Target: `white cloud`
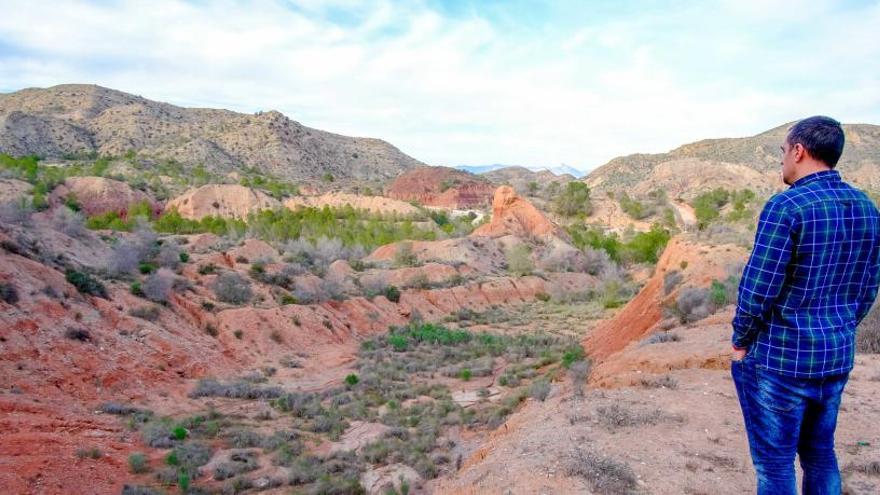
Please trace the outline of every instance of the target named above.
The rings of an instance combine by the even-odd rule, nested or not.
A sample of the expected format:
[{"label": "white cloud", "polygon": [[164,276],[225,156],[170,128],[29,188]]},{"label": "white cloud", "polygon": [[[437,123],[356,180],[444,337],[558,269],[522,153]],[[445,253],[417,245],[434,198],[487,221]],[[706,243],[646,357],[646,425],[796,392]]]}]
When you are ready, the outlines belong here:
[{"label": "white cloud", "polygon": [[[178,104],[224,107],[242,111],[277,109],[307,125],[340,133],[384,138],[425,162],[450,165],[503,162],[531,165],[571,164],[582,168],[596,166],[618,154],[667,150],[685,142],[708,137],[751,134],[821,109],[843,120],[880,121],[880,61],[880,4],[840,12],[820,0],[798,10],[781,0],[771,10],[758,3],[726,2],[715,5],[699,4],[667,14],[645,13],[594,21],[587,16],[573,28],[508,30],[496,24],[489,15],[445,16],[425,4],[410,3],[301,0],[289,3],[279,1],[187,3],[173,0],[95,4],[65,1],[47,10],[25,0],[5,1],[0,31],[0,86],[6,89],[74,82],[91,82]],[[790,18],[800,26],[785,25]]]}]

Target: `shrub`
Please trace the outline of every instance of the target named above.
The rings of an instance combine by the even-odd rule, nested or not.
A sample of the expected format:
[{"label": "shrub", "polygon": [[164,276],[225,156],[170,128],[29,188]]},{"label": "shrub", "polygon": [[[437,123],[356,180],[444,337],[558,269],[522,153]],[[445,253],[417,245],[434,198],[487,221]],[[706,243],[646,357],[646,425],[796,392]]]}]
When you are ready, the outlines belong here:
[{"label": "shrub", "polygon": [[0,282],[0,300],[1,300],[8,304],[16,304],[19,300],[19,295],[16,287],[10,282]]},{"label": "shrub", "polygon": [[106,288],[103,283],[88,274],[70,269],[67,269],[65,273],[66,280],[73,285],[80,293],[100,297],[108,300],[109,298]]},{"label": "shrub", "polygon": [[590,202],[590,191],[585,183],[578,181],[574,181],[567,183],[565,188],[560,194],[556,196],[554,203],[554,209],[560,216],[569,217],[581,215],[589,216],[592,212],[592,206]]},{"label": "shrub", "polygon": [[144,297],[144,294],[142,284],[140,281],[135,281],[130,284],[130,293],[135,296],[140,297]]},{"label": "shrub", "polygon": [[469,381],[472,377],[472,370],[468,368],[464,368],[460,370],[459,375],[458,375],[461,380],[465,381]]},{"label": "shrub", "polygon": [[530,385],[528,390],[529,396],[542,402],[546,400],[551,390],[551,386],[548,380],[541,379],[534,382]]},{"label": "shrub", "polygon": [[638,263],[642,262],[657,263],[659,257],[671,237],[669,231],[659,225],[655,224],[648,232],[642,232],[635,234],[631,240],[625,244],[621,253],[623,261]]},{"label": "shrub", "polygon": [[156,259],[160,266],[171,269],[176,269],[179,265],[181,261],[181,251],[175,246],[168,242],[165,242],[162,246]]},{"label": "shrub", "polygon": [[654,389],[662,388],[677,389],[679,383],[674,378],[669,375],[665,375],[658,378],[654,377],[650,378],[643,378],[640,380],[640,384],[643,388]]},{"label": "shrub", "polygon": [[215,281],[212,288],[216,296],[220,301],[232,304],[243,304],[248,302],[253,298],[250,282],[235,272],[223,272]]},{"label": "shrub", "polygon": [[179,261],[182,263],[186,263],[190,260],[190,255],[186,252],[181,251],[179,254]]},{"label": "shrub", "polygon": [[630,495],[636,491],[638,484],[635,474],[629,466],[604,456],[578,448],[573,453],[568,463],[566,471],[568,476],[578,476],[584,478],[595,492],[610,495]]},{"label": "shrub", "polygon": [[160,312],[158,306],[144,306],[137,308],[133,308],[129,310],[129,315],[150,321],[155,321],[159,318]]},{"label": "shrub", "polygon": [[511,274],[523,276],[531,274],[534,269],[534,265],[531,259],[531,251],[529,247],[524,244],[518,244],[507,249],[506,252],[507,269]]},{"label": "shrub", "polygon": [[34,212],[33,206],[23,198],[19,201],[6,201],[0,202],[0,222],[11,224],[24,224],[28,222],[32,213]]},{"label": "shrub", "polygon": [[573,363],[569,368],[569,375],[572,381],[575,395],[579,397],[583,396],[583,388],[589,376],[591,369],[591,361],[587,360],[581,360]]},{"label": "shrub", "polygon": [[411,242],[402,242],[397,247],[394,253],[393,262],[396,267],[410,267],[418,265],[418,257],[414,254]]},{"label": "shrub", "polygon": [[636,220],[640,220],[648,217],[654,214],[655,212],[654,208],[650,205],[646,205],[632,198],[630,198],[626,192],[622,192],[619,196],[618,200],[622,210],[630,217]]},{"label": "shrub", "polygon": [[81,448],[76,450],[76,456],[80,459],[90,458],[93,459],[98,459],[102,457],[102,452],[96,446],[91,448]]},{"label": "shrub", "polygon": [[645,425],[652,425],[658,423],[662,418],[662,413],[658,410],[646,413],[642,412],[634,412],[624,408],[617,404],[613,404],[609,406],[601,406],[596,409],[599,423],[607,428],[612,429]]},{"label": "shrub", "polygon": [[111,275],[117,276],[129,274],[133,273],[139,266],[141,253],[139,248],[133,241],[127,240],[122,240],[113,247],[108,264],[108,270]]},{"label": "shrub", "polygon": [[703,230],[710,223],[719,217],[721,208],[729,202],[730,198],[730,193],[726,190],[722,188],[717,188],[711,191],[703,193],[696,197],[691,204],[698,222],[698,229]]},{"label": "shrub", "polygon": [[138,271],[142,274],[150,274],[156,271],[157,268],[155,264],[150,262],[141,262],[138,266]]},{"label": "shrub", "polygon": [[697,321],[708,316],[713,312],[709,296],[709,290],[705,288],[689,287],[682,289],[677,298],[675,304],[681,323],[687,323]]},{"label": "shrub", "polygon": [[270,399],[279,397],[282,390],[278,387],[259,387],[247,382],[222,383],[212,379],[203,379],[198,382],[196,387],[190,395],[192,398],[207,397],[223,397],[243,399]]},{"label": "shrub", "polygon": [[544,251],[541,255],[538,265],[543,271],[560,272],[580,272],[585,271],[586,265],[585,260],[581,252],[568,246],[556,245],[549,249]]},{"label": "shrub", "polygon": [[564,353],[562,359],[562,366],[565,368],[569,368],[575,363],[579,361],[586,359],[583,347],[579,345],[574,345],[567,349]]},{"label": "shrub", "polygon": [[206,263],[208,264],[200,265],[198,269],[198,273],[201,275],[206,275],[215,273],[217,268],[215,264],[213,263]]},{"label": "shrub", "polygon": [[229,461],[218,464],[214,470],[213,478],[218,481],[232,478],[242,473],[252,471],[258,468],[256,453],[252,452],[233,452],[230,456]]},{"label": "shrub", "polygon": [[652,335],[643,341],[643,345],[659,344],[657,343],[677,342],[681,340],[679,335],[675,333],[664,332],[660,332]]},{"label": "shrub", "polygon": [[358,376],[355,374],[350,374],[345,377],[345,383],[350,387],[352,387],[358,384],[359,380]]},{"label": "shrub", "polygon": [[51,213],[51,222],[53,229],[66,235],[75,238],[83,236],[86,232],[83,215],[66,207],[58,207]]},{"label": "shrub", "polygon": [[131,485],[125,484],[122,490],[121,495],[165,495],[164,493],[153,488],[146,486]]},{"label": "shrub", "polygon": [[145,297],[153,302],[163,303],[167,302],[175,282],[176,277],[173,272],[165,268],[162,268],[148,276],[145,280],[142,286],[142,290]]},{"label": "shrub", "polygon": [[712,303],[717,307],[722,307],[728,304],[729,300],[727,286],[717,280],[713,279],[710,288],[710,294],[709,296]]},{"label": "shrub", "polygon": [[146,457],[143,453],[136,452],[129,455],[128,460],[129,469],[131,473],[136,474],[141,474],[145,473],[149,471],[149,466]]},{"label": "shrub", "polygon": [[390,286],[385,289],[384,294],[387,299],[392,302],[397,303],[400,301],[401,294],[398,288],[394,286]]},{"label": "shrub", "polygon": [[683,279],[683,275],[680,271],[676,270],[672,270],[664,273],[664,295],[668,295],[673,289],[681,283]]}]

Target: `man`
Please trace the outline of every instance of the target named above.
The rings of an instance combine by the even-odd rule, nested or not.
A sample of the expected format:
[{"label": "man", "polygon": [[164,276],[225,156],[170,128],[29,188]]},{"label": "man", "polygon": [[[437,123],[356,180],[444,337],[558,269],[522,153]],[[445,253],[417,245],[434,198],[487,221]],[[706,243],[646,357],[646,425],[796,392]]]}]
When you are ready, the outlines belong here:
[{"label": "man", "polygon": [[782,177],[790,188],[770,198],[760,215],[753,251],[742,275],[733,325],[732,373],[743,414],[760,495],[796,495],[794,460],[798,453],[804,473],[802,490],[805,495],[841,494],[841,480],[834,449],[834,435],[841,396],[854,360],[856,329],[876,298],[880,273],[880,216],[873,202],[863,192],[842,181],[835,167],[844,147],[844,133],[838,121],[820,115],[800,121],[791,128],[782,147]]}]

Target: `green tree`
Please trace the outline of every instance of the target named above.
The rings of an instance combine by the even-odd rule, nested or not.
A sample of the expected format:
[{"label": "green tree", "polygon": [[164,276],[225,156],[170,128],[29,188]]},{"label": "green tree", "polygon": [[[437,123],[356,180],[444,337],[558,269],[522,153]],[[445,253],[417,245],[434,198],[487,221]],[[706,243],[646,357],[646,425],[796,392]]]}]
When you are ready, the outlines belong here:
[{"label": "green tree", "polygon": [[572,181],[567,184],[565,188],[556,198],[554,204],[555,211],[562,216],[571,217],[578,215],[589,216],[592,212],[592,206],[590,200],[590,191],[585,183],[578,181]]}]

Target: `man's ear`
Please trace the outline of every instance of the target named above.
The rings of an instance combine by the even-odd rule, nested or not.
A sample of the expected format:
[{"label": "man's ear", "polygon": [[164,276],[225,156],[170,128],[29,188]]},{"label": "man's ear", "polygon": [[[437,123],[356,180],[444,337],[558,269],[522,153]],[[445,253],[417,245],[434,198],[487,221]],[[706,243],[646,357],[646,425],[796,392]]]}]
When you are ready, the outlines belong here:
[{"label": "man's ear", "polygon": [[796,143],[793,148],[795,162],[799,162],[806,158],[807,152],[803,145],[800,143]]}]

